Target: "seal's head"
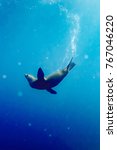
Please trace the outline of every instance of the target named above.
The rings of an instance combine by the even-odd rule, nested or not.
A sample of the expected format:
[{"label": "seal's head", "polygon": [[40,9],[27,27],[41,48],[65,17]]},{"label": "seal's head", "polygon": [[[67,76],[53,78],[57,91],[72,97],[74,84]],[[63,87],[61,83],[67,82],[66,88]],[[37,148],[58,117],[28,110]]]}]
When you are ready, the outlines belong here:
[{"label": "seal's head", "polygon": [[25,78],[27,79],[29,83],[33,83],[31,82],[35,81],[35,77],[29,74],[24,74]]}]

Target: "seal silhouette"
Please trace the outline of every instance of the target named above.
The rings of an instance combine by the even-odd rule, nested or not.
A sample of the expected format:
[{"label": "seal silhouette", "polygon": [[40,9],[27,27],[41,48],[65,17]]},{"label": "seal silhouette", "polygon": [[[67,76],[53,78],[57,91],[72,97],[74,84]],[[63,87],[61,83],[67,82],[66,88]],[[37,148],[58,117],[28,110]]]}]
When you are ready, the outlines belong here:
[{"label": "seal silhouette", "polygon": [[37,74],[37,78],[32,75],[28,74],[25,74],[25,76],[28,81],[30,86],[33,88],[41,90],[46,90],[52,94],[56,94],[58,93],[54,90],[52,88],[58,85],[65,77],[69,72],[75,65],[74,61],[73,63],[72,60],[74,58],[72,58],[67,66],[66,68],[65,66],[65,68],[58,71],[54,73],[49,75],[50,76],[44,77],[44,73],[42,69],[40,67],[38,70]]}]

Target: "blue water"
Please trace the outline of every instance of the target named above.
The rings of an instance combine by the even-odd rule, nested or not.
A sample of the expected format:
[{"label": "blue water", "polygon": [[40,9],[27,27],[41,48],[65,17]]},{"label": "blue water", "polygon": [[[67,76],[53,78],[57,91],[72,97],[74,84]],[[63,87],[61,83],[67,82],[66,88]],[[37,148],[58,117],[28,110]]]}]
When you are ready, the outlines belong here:
[{"label": "blue water", "polygon": [[[100,58],[100,31],[99,0],[84,0],[86,1],[78,0],[71,1],[65,0],[0,0],[0,150],[99,150],[100,144],[100,88],[100,76],[99,78],[100,70],[99,64]],[[66,67],[72,56],[76,66],[72,69],[68,75],[58,86],[53,89],[57,91],[57,95],[53,95],[46,91],[41,91],[33,89],[29,86],[27,81],[24,76],[24,73],[29,73],[36,76],[38,68],[41,67],[46,75],[47,75],[61,68]]]}]

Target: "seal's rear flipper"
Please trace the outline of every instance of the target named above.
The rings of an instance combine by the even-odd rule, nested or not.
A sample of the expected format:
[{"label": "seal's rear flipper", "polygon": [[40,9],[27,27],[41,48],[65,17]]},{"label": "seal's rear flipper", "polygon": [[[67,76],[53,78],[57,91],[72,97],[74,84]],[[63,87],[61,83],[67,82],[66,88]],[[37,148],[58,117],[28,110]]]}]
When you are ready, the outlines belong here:
[{"label": "seal's rear flipper", "polygon": [[51,89],[48,89],[46,90],[52,94],[56,94],[58,93],[54,90],[50,88]]},{"label": "seal's rear flipper", "polygon": [[37,76],[38,80],[44,80],[44,73],[42,69],[40,67],[38,70]]},{"label": "seal's rear flipper", "polygon": [[73,58],[73,56],[69,63],[67,67],[67,70],[69,71],[76,65],[73,61],[72,63]]}]

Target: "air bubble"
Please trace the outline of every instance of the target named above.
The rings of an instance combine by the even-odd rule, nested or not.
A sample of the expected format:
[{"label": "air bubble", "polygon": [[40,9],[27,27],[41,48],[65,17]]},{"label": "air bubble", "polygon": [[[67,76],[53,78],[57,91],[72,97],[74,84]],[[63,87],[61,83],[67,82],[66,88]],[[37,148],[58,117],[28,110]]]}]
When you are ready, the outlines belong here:
[{"label": "air bubble", "polygon": [[50,137],[52,137],[52,134],[47,135]]},{"label": "air bubble", "polygon": [[28,126],[31,127],[33,125],[30,123],[28,123]]},{"label": "air bubble", "polygon": [[72,127],[67,127],[67,130],[70,130],[71,128]]},{"label": "air bubble", "polygon": [[23,64],[20,62],[17,63],[19,67],[20,66]]},{"label": "air bubble", "polygon": [[45,128],[44,131],[45,133],[47,130],[47,128]]},{"label": "air bubble", "polygon": [[84,56],[84,59],[88,59],[89,57],[86,53]]},{"label": "air bubble", "polygon": [[50,57],[46,57],[46,60],[50,59],[48,58]]},{"label": "air bubble", "polygon": [[6,73],[5,75],[4,73],[2,76],[3,79],[6,79],[7,77]]}]

